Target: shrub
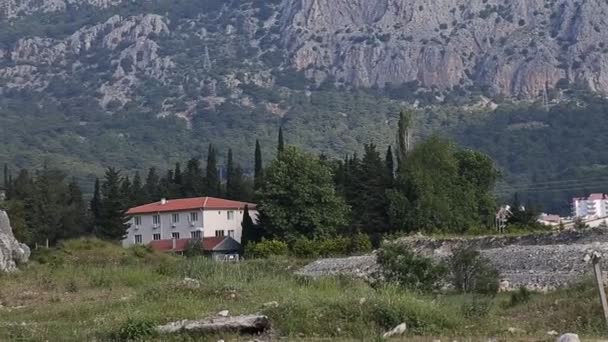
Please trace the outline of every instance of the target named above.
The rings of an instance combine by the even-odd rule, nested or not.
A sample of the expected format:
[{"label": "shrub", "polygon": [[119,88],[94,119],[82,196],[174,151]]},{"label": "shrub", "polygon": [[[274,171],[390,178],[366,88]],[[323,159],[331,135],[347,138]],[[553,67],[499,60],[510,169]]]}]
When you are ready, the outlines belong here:
[{"label": "shrub", "polygon": [[267,258],[271,256],[278,256],[287,255],[288,251],[288,245],[284,242],[276,240],[263,240],[258,243],[250,243],[246,246],[245,255],[252,258]]},{"label": "shrub", "polygon": [[146,338],[155,335],[155,326],[152,322],[145,320],[137,320],[129,318],[125,324],[119,328],[117,334],[116,339],[124,341],[142,340],[146,340]]},{"label": "shrub", "polygon": [[199,237],[194,239],[190,239],[187,244],[186,248],[184,251],[184,255],[188,257],[191,257],[204,255],[204,251],[202,241]]},{"label": "shrub", "polygon": [[351,244],[349,239],[345,237],[336,237],[334,238],[327,238],[319,241],[319,254],[324,257],[333,256],[340,256],[347,255],[349,251],[350,244]]},{"label": "shrub", "polygon": [[530,291],[524,286],[520,286],[518,290],[518,291],[511,293],[509,305],[511,307],[517,306],[517,305],[525,303],[529,301],[531,297],[531,291]]},{"label": "shrub", "polygon": [[361,233],[357,233],[351,237],[350,246],[350,253],[367,253],[372,251],[372,243],[368,235]]},{"label": "shrub", "polygon": [[499,272],[490,264],[489,260],[480,256],[479,252],[470,248],[460,248],[455,250],[448,264],[450,269],[452,283],[459,292],[468,293],[472,293],[493,294],[497,293],[499,286]]},{"label": "shrub", "polygon": [[469,318],[479,318],[483,317],[487,315],[491,309],[493,304],[493,297],[489,296],[481,296],[475,295],[469,300],[465,300],[461,307],[461,310],[464,317]]},{"label": "shrub", "polygon": [[377,258],[378,262],[382,267],[387,280],[396,282],[401,285],[408,288],[422,290],[434,289],[446,275],[446,270],[444,266],[435,262],[429,258],[418,256],[411,251],[406,246],[398,244],[387,244],[380,251]]},{"label": "shrub", "polygon": [[304,237],[296,239],[291,247],[291,251],[294,256],[301,258],[313,258],[319,255],[319,246],[317,242]]},{"label": "shrub", "polygon": [[75,281],[76,280],[70,279],[66,285],[66,291],[70,293],[74,293],[78,292],[78,287]]}]

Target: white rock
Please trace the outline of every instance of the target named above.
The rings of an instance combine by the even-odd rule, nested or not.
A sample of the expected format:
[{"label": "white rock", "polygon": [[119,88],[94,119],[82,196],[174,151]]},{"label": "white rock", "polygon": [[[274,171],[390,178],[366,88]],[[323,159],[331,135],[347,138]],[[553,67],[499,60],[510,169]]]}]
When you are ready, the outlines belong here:
[{"label": "white rock", "polygon": [[556,341],[559,342],[580,342],[579,336],[576,334],[570,333],[566,333],[558,338]]},{"label": "white rock", "polygon": [[28,261],[30,254],[30,250],[28,246],[17,241],[14,237],[8,216],[5,211],[0,210],[0,272],[9,272],[17,270],[17,265]]},{"label": "white rock", "polygon": [[560,334],[557,331],[553,330],[550,331],[549,332],[548,330],[547,335],[554,336],[556,336]]},{"label": "white rock", "polygon": [[229,315],[229,311],[227,310],[223,310],[219,312],[218,312],[217,316],[222,317],[228,317]]},{"label": "white rock", "polygon": [[526,332],[525,330],[518,328],[510,327],[509,329],[508,327],[508,332],[512,334],[525,334]]},{"label": "white rock", "polygon": [[407,331],[407,327],[406,323],[401,323],[393,329],[383,334],[383,338],[389,338],[395,336],[401,335],[405,333]]},{"label": "white rock", "polygon": [[270,302],[265,303],[264,302],[263,307],[268,308],[275,308],[279,306],[279,303],[276,301],[272,301]]},{"label": "white rock", "polygon": [[361,305],[365,304],[366,300],[366,298],[362,297],[361,299],[360,297],[359,304]]}]

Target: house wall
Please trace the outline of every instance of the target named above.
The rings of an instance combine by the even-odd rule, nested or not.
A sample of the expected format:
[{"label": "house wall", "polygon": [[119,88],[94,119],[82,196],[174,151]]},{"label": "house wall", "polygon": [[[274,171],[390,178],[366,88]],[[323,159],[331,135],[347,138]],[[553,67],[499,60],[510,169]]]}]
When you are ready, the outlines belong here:
[{"label": "house wall", "polygon": [[[202,237],[216,237],[216,231],[224,230],[224,236],[229,236],[229,231],[234,230],[234,239],[240,243],[242,234],[242,230],[241,225],[243,217],[243,210],[234,209],[226,210],[219,210],[200,209],[196,210],[158,213],[160,216],[160,224],[154,226],[153,219],[154,213],[138,215],[133,216],[129,221],[130,226],[127,236],[122,243],[124,247],[134,245],[136,235],[141,235],[143,246],[154,240],[154,234],[160,234],[160,239],[171,239],[174,232],[178,232],[181,239],[190,238],[193,231],[202,230]],[[198,212],[198,221],[190,222],[190,212]],[[250,216],[255,220],[257,217],[257,211],[250,210]],[[234,211],[234,219],[228,220],[228,211]],[[135,225],[135,216],[141,217],[141,225]],[[173,222],[173,214],[179,214],[179,222]]]}]

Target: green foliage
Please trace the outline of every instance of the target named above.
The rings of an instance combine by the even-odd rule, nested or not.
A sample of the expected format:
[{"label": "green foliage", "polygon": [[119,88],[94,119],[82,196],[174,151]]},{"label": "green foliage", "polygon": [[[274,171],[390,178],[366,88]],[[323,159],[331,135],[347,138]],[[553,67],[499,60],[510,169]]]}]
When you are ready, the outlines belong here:
[{"label": "green foliage", "polygon": [[368,235],[359,232],[351,236],[349,250],[350,248],[350,253],[355,254],[361,254],[368,253],[372,251],[372,243]]},{"label": "green foliage", "polygon": [[471,248],[460,248],[452,252],[453,254],[448,263],[451,275],[451,281],[457,291],[464,293],[495,294],[498,292],[499,284],[499,273],[490,263],[490,261],[480,255],[478,251]]},{"label": "green foliage", "polygon": [[261,242],[255,243],[249,243],[245,248],[245,256],[249,258],[268,258],[272,256],[283,256],[288,254],[289,249],[287,243],[281,241],[275,240],[262,240]]},{"label": "green foliage", "polygon": [[201,256],[205,254],[205,252],[203,248],[202,239],[199,238],[189,239],[186,248],[184,252],[184,255],[188,257],[192,257]]},{"label": "green foliage", "polygon": [[309,239],[305,237],[299,237],[292,243],[291,248],[291,254],[296,257],[301,258],[316,258],[319,254],[319,245],[316,240]]},{"label": "green foliage", "polygon": [[288,241],[303,236],[311,238],[316,236],[329,235],[347,223],[348,208],[342,199],[336,195],[330,169],[314,157],[299,151],[293,147],[286,147],[272,163],[266,171],[263,189],[258,193],[259,201],[259,210],[269,217],[264,228],[277,237]]},{"label": "green foliage", "polygon": [[518,290],[514,292],[512,292],[510,296],[509,305],[510,307],[514,307],[529,302],[532,296],[532,292],[529,290],[524,286],[520,286]]},{"label": "green foliage", "polygon": [[498,176],[498,173],[489,157],[477,152],[459,149],[450,141],[433,136],[418,145],[406,155],[406,159],[401,162],[394,190],[388,191],[390,205],[389,212],[393,225],[403,231],[440,231],[461,233],[471,228],[489,223],[495,207],[495,203],[490,192]]},{"label": "green foliage", "polygon": [[116,334],[117,338],[122,341],[139,341],[148,339],[156,334],[155,329],[154,323],[146,320],[140,320],[129,318],[119,329]]},{"label": "green foliage", "polygon": [[462,315],[467,318],[474,319],[479,319],[487,316],[492,308],[493,304],[493,296],[483,296],[475,295],[463,301],[461,308]]},{"label": "green foliage", "polygon": [[445,267],[428,258],[416,255],[405,246],[397,243],[384,245],[377,257],[378,263],[382,266],[384,274],[387,280],[395,282],[407,288],[417,290],[428,291],[437,288],[448,272]]}]

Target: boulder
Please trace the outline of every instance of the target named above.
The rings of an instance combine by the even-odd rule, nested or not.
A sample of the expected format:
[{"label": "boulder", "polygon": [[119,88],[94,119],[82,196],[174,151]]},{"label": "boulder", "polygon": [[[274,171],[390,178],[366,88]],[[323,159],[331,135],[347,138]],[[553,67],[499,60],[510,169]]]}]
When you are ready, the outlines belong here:
[{"label": "boulder", "polygon": [[13,234],[8,215],[5,211],[0,210],[0,272],[8,272],[15,271],[18,265],[28,261],[30,254],[30,250],[28,246],[17,241]]},{"label": "boulder", "polygon": [[390,331],[387,332],[383,334],[383,338],[389,338],[391,337],[403,335],[407,330],[407,326],[406,323],[401,323]]},{"label": "boulder", "polygon": [[562,335],[555,341],[560,342],[580,342],[579,336],[576,334],[571,333],[567,333],[567,334]]},{"label": "boulder", "polygon": [[270,321],[267,316],[261,315],[241,315],[243,316],[221,317],[217,317],[199,320],[186,320],[169,323],[165,325],[158,326],[156,330],[160,333],[175,333],[184,332],[205,334],[206,333],[218,333],[229,332],[255,334],[259,334],[264,332],[270,328]]}]

